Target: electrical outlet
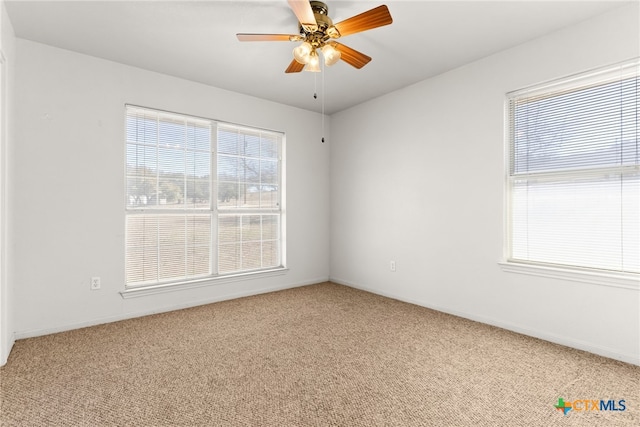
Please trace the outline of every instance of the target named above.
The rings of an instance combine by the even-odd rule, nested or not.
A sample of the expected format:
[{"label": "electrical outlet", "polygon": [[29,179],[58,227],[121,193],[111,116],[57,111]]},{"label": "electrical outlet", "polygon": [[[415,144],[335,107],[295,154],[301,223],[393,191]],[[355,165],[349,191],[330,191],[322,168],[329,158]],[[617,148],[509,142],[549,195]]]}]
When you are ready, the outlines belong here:
[{"label": "electrical outlet", "polygon": [[97,290],[101,288],[101,281],[100,277],[92,277],[91,280],[91,290]]},{"label": "electrical outlet", "polygon": [[391,262],[390,260],[390,270],[391,272],[395,272],[396,270],[396,263],[393,259]]}]

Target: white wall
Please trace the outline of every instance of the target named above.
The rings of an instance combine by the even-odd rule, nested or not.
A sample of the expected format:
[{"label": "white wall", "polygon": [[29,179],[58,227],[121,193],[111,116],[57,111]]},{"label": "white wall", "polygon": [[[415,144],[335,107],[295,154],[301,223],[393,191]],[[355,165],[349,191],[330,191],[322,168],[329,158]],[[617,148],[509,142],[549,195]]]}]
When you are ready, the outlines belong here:
[{"label": "white wall", "polygon": [[[635,290],[502,272],[497,264],[503,253],[503,210],[504,176],[503,109],[505,92],[638,56],[640,28],[637,3],[467,65],[332,116],[331,185],[331,278],[335,281],[619,359],[638,364],[640,360],[640,294]],[[397,261],[397,273],[390,272],[389,260]]]},{"label": "white wall", "polygon": [[[9,160],[12,165],[9,178],[11,215],[9,227],[12,245],[9,278],[16,292],[12,300],[17,338],[26,337],[217,300],[327,280],[329,273],[329,143],[321,144],[319,135],[307,136],[307,129],[318,129],[321,115],[183,80],[24,40],[17,39],[16,113],[13,122],[15,133]],[[289,272],[282,276],[247,280],[124,300],[118,293],[124,289],[124,103],[134,104],[286,132],[287,244]],[[91,291],[88,282],[93,275],[102,277],[102,290]]]},{"label": "white wall", "polygon": [[6,265],[8,257],[7,250],[7,238],[6,227],[8,212],[6,183],[9,166],[7,160],[8,142],[11,138],[11,128],[14,70],[14,58],[15,38],[13,28],[6,11],[4,1],[0,5],[0,50],[2,57],[0,80],[2,95],[0,109],[0,366],[6,362],[14,342],[13,308],[11,304],[13,293],[7,277],[7,270]]}]

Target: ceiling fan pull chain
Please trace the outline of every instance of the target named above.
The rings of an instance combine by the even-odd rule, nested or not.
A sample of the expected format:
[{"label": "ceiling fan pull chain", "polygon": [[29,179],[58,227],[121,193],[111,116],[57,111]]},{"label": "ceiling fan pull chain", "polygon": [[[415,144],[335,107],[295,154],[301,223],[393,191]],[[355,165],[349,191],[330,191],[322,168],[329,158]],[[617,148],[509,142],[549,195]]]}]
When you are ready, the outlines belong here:
[{"label": "ceiling fan pull chain", "polygon": [[321,89],[322,93],[321,99],[322,107],[322,135],[323,135],[321,140],[323,144],[325,141],[324,135],[325,127],[325,74],[325,66],[324,61],[321,65],[322,69],[322,79],[321,83],[322,87]]},{"label": "ceiling fan pull chain", "polygon": [[317,99],[317,73],[314,73],[314,93],[313,95],[314,99]]}]

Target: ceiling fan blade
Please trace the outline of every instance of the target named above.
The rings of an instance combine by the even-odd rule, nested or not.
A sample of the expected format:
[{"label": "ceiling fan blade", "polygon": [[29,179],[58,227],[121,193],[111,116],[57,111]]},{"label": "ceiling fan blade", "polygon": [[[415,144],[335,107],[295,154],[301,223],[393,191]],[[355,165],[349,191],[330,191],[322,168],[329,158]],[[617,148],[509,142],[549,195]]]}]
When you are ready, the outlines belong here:
[{"label": "ceiling fan blade", "polygon": [[331,45],[337,50],[341,53],[341,59],[359,70],[361,68],[371,61],[372,58],[345,45],[341,44],[337,42],[332,42]]},{"label": "ceiling fan blade", "polygon": [[250,41],[294,41],[300,38],[300,35],[278,34],[256,34],[242,33],[238,33],[237,36],[238,40],[243,42]]},{"label": "ceiling fan blade", "polygon": [[314,13],[311,7],[309,0],[288,0],[288,4],[296,16],[299,22],[307,31],[311,32],[315,32],[318,28]]},{"label": "ceiling fan blade", "polygon": [[304,64],[301,64],[294,59],[289,65],[287,69],[286,68],[285,73],[294,73],[301,72],[305,66]]},{"label": "ceiling fan blade", "polygon": [[393,21],[389,11],[386,5],[382,5],[375,8],[357,15],[335,24],[334,26],[339,32],[341,36],[346,36],[352,34],[387,25],[392,23]]}]

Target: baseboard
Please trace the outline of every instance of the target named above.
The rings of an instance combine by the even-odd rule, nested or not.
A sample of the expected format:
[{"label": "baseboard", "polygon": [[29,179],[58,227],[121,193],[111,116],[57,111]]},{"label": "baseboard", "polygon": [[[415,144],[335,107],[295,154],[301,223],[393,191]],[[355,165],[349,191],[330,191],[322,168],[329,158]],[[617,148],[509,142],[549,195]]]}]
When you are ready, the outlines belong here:
[{"label": "baseboard", "polygon": [[8,342],[4,351],[0,352],[2,357],[0,359],[0,367],[4,366],[7,362],[12,349],[16,341],[15,334],[11,334],[11,336]]},{"label": "baseboard", "polygon": [[339,278],[331,277],[329,281],[339,284],[412,304],[475,321],[518,333],[587,352],[635,365],[640,366],[640,359],[638,355],[623,353],[617,350],[611,348],[595,345],[591,343],[573,339],[545,331],[533,329],[510,322],[506,322],[498,319],[486,317],[451,309],[447,307],[434,305],[427,302],[416,299],[403,297],[389,292],[385,292],[381,291],[344,280]]},{"label": "baseboard", "polygon": [[221,295],[211,298],[183,304],[179,304],[135,312],[132,312],[80,322],[76,322],[50,328],[33,330],[22,331],[14,333],[14,340],[30,338],[47,335],[109,323],[151,315],[161,313],[184,309],[229,300],[272,292],[321,283],[329,280],[328,276],[320,278],[279,286],[271,286],[247,291]]}]

